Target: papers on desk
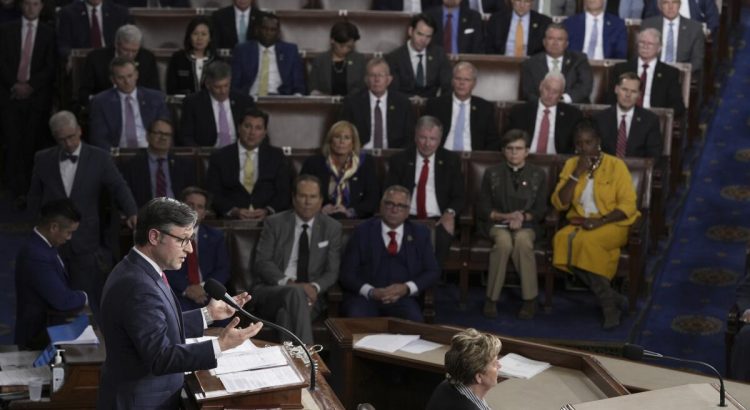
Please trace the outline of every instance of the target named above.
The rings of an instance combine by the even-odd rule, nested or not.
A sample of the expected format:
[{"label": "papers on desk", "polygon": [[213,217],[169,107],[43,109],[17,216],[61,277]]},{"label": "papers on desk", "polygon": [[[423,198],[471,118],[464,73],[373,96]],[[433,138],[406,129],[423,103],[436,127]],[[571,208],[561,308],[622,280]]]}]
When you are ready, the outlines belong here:
[{"label": "papers on desk", "polygon": [[46,384],[49,384],[51,377],[51,369],[47,366],[41,367],[20,369],[0,371],[0,386],[26,386],[33,379],[44,379]]},{"label": "papers on desk", "polygon": [[217,375],[240,372],[248,370],[261,369],[287,365],[287,360],[282,351],[282,346],[272,346],[261,348],[248,352],[237,353],[228,355],[224,352],[217,360],[217,367],[211,371],[212,374]]},{"label": "papers on desk", "polygon": [[41,351],[17,351],[15,352],[8,352],[0,353],[0,370],[11,370],[32,367],[34,360],[40,355]]},{"label": "papers on desk", "polygon": [[288,365],[278,367],[220,375],[218,376],[222,382],[227,392],[231,393],[253,391],[268,387],[283,386],[302,382],[302,378]]},{"label": "papers on desk", "polygon": [[509,353],[500,360],[501,367],[499,373],[500,376],[507,377],[525,379],[529,379],[547,369],[551,366],[549,363],[529,359],[514,353]]},{"label": "papers on desk", "polygon": [[[242,344],[234,348],[222,352],[222,356],[227,355],[250,352],[251,352],[260,348],[256,347],[250,340],[245,340]],[[205,336],[201,337],[195,338],[190,338],[186,339],[186,343],[190,344],[195,343],[209,341],[218,338],[215,336]]]},{"label": "papers on desk", "polygon": [[355,345],[354,347],[374,350],[389,353],[393,353],[399,350],[410,353],[419,354],[435,349],[442,345],[425,340],[421,340],[419,335],[380,334],[375,334],[362,337]]},{"label": "papers on desk", "polygon": [[98,344],[99,340],[88,321],[87,314],[80,314],[74,321],[65,324],[47,327],[47,332],[50,338],[52,344],[56,345],[65,344]]}]

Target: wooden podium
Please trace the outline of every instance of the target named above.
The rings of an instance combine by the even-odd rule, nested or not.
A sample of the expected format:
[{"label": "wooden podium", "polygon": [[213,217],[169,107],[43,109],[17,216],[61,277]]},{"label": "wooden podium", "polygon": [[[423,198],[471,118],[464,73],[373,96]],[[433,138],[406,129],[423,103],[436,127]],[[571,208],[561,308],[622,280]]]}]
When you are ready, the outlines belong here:
[{"label": "wooden podium", "polygon": [[628,410],[633,409],[648,410],[717,409],[735,410],[737,409],[746,409],[727,393],[725,399],[726,407],[719,407],[719,390],[716,385],[705,383],[700,384],[690,384],[650,391],[597,401],[564,406],[560,410]]}]

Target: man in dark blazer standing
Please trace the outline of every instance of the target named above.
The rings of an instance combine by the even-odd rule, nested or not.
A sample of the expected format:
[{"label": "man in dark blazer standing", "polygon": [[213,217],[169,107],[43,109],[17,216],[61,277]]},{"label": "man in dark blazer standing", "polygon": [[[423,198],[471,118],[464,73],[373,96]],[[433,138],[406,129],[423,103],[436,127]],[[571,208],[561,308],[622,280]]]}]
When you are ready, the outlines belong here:
[{"label": "man in dark blazer standing", "polygon": [[233,0],[232,5],[218,9],[212,14],[211,18],[213,22],[216,48],[221,49],[232,49],[239,43],[256,39],[256,28],[260,23],[260,19],[262,12],[256,7],[252,7],[254,0]]},{"label": "man in dark blazer standing", "polygon": [[149,128],[152,122],[158,119],[169,119],[170,114],[166,106],[164,94],[160,91],[137,86],[138,71],[133,61],[122,57],[115,57],[110,65],[111,80],[115,87],[97,94],[92,100],[89,118],[89,140],[91,144],[106,150],[113,147],[142,148],[147,146],[146,132]]},{"label": "man in dark blazer standing", "polygon": [[287,209],[290,203],[291,169],[281,149],[272,146],[265,140],[267,136],[268,114],[256,108],[249,108],[238,120],[238,134],[237,143],[226,146],[213,153],[209,161],[206,186],[214,197],[214,208],[218,216],[242,219],[263,219],[272,214]]},{"label": "man in dark blazer standing", "polygon": [[67,59],[71,49],[84,48],[100,48],[113,45],[116,29],[130,22],[128,8],[107,0],[86,0],[84,1],[74,1],[66,6],[61,8],[58,14],[58,23],[57,27],[58,39],[57,45],[60,58]]},{"label": "man in dark blazer standing", "polygon": [[369,61],[366,68],[367,74],[365,79],[368,89],[345,98],[338,116],[338,120],[345,120],[354,124],[357,128],[361,144],[363,149],[384,148],[403,148],[412,140],[414,127],[414,118],[410,101],[404,94],[388,88],[392,80],[389,64],[382,58],[376,57]]},{"label": "man in dark blazer standing", "polygon": [[593,75],[587,58],[585,54],[568,49],[568,39],[566,30],[562,24],[553,23],[549,25],[545,33],[544,44],[545,51],[536,54],[522,63],[521,69],[522,75],[521,83],[522,87],[522,98],[527,101],[535,101],[538,97],[539,85],[548,72],[559,72],[565,77],[566,83],[565,91],[562,97],[563,102],[570,103],[585,103],[589,102],[593,84]]},{"label": "man in dark blazer standing", "polygon": [[0,116],[1,126],[0,135],[4,135],[5,156],[4,167],[5,181],[19,207],[25,206],[25,195],[28,190],[31,177],[34,153],[38,148],[48,146],[50,142],[48,129],[45,125],[49,117],[53,100],[56,66],[54,29],[40,22],[39,16],[43,6],[41,0],[25,0],[21,3],[22,19],[0,26],[0,71]]},{"label": "man in dark blazer standing", "polygon": [[408,220],[411,194],[404,186],[393,185],[386,189],[380,204],[380,217],[373,217],[357,226],[348,243],[341,263],[340,282],[344,291],[344,299],[341,307],[343,316],[356,317],[393,316],[415,321],[424,321],[416,296],[435,284],[439,277],[439,267],[432,248],[429,230],[422,225]]},{"label": "man in dark blazer standing", "polygon": [[139,151],[134,158],[120,164],[120,170],[132,193],[139,209],[154,197],[165,197],[176,198],[184,188],[196,184],[196,166],[192,158],[175,156],[171,151],[173,136],[173,127],[167,119],[157,119],[150,125],[147,136],[148,147]]},{"label": "man in dark blazer standing", "polygon": [[617,103],[613,106],[595,114],[593,119],[600,132],[601,138],[601,148],[603,152],[620,157],[644,157],[658,159],[662,154],[663,142],[658,115],[636,105],[639,97],[640,80],[634,72],[628,72],[621,75],[615,88]]},{"label": "man in dark blazer standing", "polygon": [[[570,49],[585,53],[590,60],[613,59],[626,59],[628,52],[628,34],[624,20],[617,15],[605,12],[604,0],[584,0],[584,12],[572,16],[563,21],[569,36]],[[593,32],[596,27],[596,33]]]},{"label": "man in dark blazer standing", "polygon": [[466,3],[462,3],[461,0],[443,0],[442,6],[428,9],[424,12],[437,23],[432,37],[437,44],[441,44],[446,54],[470,53],[480,54],[485,52],[484,35],[481,15],[476,11],[470,9]]},{"label": "man in dark blazer standing", "polygon": [[281,212],[264,220],[264,228],[257,246],[253,276],[253,298],[260,316],[288,328],[306,344],[313,344],[312,321],[325,310],[325,292],[338,280],[341,240],[341,226],[338,221],[320,212],[322,205],[322,187],[317,177],[302,174],[295,180],[293,194],[293,209]]},{"label": "man in dark blazer standing", "polygon": [[127,186],[108,153],[98,148],[81,143],[81,131],[74,115],[67,111],[60,111],[50,118],[50,128],[58,146],[43,150],[36,153],[31,185],[28,195],[29,207],[32,213],[39,209],[39,205],[54,199],[70,198],[81,213],[82,217],[79,228],[73,238],[60,249],[61,256],[69,272],[72,288],[86,291],[95,319],[98,312],[101,290],[105,276],[112,263],[112,252],[102,244],[102,232],[100,226],[99,201],[102,191],[106,189],[126,218],[127,225],[131,228],[135,227],[137,207]]},{"label": "man in dark blazer standing", "polygon": [[453,93],[428,100],[424,114],[438,118],[443,125],[443,135],[440,145],[449,150],[456,151],[500,150],[500,139],[498,135],[498,126],[495,113],[495,106],[481,97],[473,96],[472,92],[476,84],[477,72],[475,67],[469,62],[460,62],[454,66],[452,83]]},{"label": "man in dark blazer standing", "polygon": [[465,202],[464,180],[461,170],[459,155],[440,146],[443,133],[443,127],[439,120],[430,116],[423,116],[417,122],[415,129],[415,144],[390,158],[388,171],[384,186],[401,185],[411,191],[411,207],[408,215],[420,219],[432,219],[437,221],[435,231],[435,253],[440,266],[449,252],[452,239],[456,232],[456,219],[463,209]]},{"label": "man in dark blazer standing", "polygon": [[196,212],[197,220],[194,230],[194,239],[192,243],[193,252],[189,254],[180,269],[166,271],[170,287],[178,297],[179,302],[183,311],[188,311],[206,306],[210,299],[203,288],[204,281],[211,279],[225,285],[230,280],[230,261],[223,231],[202,223],[205,218],[207,210],[211,208],[210,194],[203,189],[190,185],[179,194],[179,199]]},{"label": "man in dark blazer standing", "polygon": [[[180,407],[180,395],[183,385],[185,372],[215,368],[221,352],[238,346],[262,329],[262,323],[253,324],[244,329],[236,328],[240,320],[236,316],[221,332],[217,339],[186,345],[186,338],[202,337],[206,325],[231,317],[235,310],[221,301],[212,301],[207,307],[182,313],[163,271],[179,269],[189,253],[193,252],[190,241],[197,218],[195,212],[183,203],[169,198],[158,198],[151,201],[140,211],[134,237],[135,245],[124,259],[112,270],[105,284],[101,306],[102,318],[100,329],[106,342],[106,358],[102,366],[96,407],[100,409],[131,409],[135,408],[176,409]],[[235,302],[242,305],[250,299],[246,292],[234,297]]]},{"label": "man in dark blazer standing", "polygon": [[79,226],[81,216],[71,201],[66,198],[51,201],[42,206],[39,224],[34,227],[33,232],[16,256],[15,269],[16,307],[15,344],[22,349],[43,349],[50,343],[46,330],[48,325],[60,324],[49,315],[49,311],[60,313],[59,318],[63,322],[64,313],[72,313],[85,307],[88,298],[85,292],[71,289],[68,273],[57,252],[57,248],[69,240]]},{"label": "man in dark blazer standing", "polygon": [[442,47],[435,45],[432,41],[436,23],[432,18],[425,14],[418,14],[413,17],[407,32],[408,36],[407,43],[388,53],[385,58],[388,62],[393,79],[389,89],[399,91],[410,96],[417,95],[427,98],[434,97],[440,90],[441,95],[450,93],[451,65]]},{"label": "man in dark blazer standing", "polygon": [[[680,0],[653,0],[659,2],[660,14],[644,19],[641,25],[642,29],[653,28],[662,33],[662,48],[660,61],[667,63],[680,62],[690,63],[693,71],[693,76],[699,76],[702,70],[705,51],[705,38],[702,25],[699,21],[680,16]],[[670,46],[670,30],[672,34],[672,41]]]},{"label": "man in dark blazer standing", "polygon": [[[488,54],[497,54],[511,56],[530,56],[542,51],[544,34],[547,27],[552,22],[551,18],[532,9],[532,2],[524,1],[512,1],[512,9],[494,13],[487,24],[486,48]],[[523,39],[518,43],[520,47],[516,47],[516,33],[523,31]]]},{"label": "man in dark blazer standing", "polygon": [[565,78],[559,73],[548,73],[540,85],[539,90],[540,97],[538,101],[530,101],[514,106],[511,110],[505,132],[514,129],[520,129],[526,132],[531,139],[529,146],[529,153],[548,154],[574,154],[573,132],[577,123],[582,119],[583,115],[578,108],[560,101],[565,87]]},{"label": "man in dark blazer standing", "polygon": [[231,68],[228,63],[221,61],[216,61],[204,68],[204,80],[205,88],[199,92],[187,96],[183,102],[180,130],[177,146],[206,146],[220,148],[234,143],[237,139],[236,120],[249,108],[254,106],[253,99],[246,94],[242,94],[230,88],[232,76]]}]

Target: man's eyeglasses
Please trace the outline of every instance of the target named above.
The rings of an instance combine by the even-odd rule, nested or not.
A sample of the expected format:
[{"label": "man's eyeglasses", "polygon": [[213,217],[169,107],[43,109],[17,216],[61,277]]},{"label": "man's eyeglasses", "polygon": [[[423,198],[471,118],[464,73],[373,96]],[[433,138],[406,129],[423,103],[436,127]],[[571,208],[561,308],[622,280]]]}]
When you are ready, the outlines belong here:
[{"label": "man's eyeglasses", "polygon": [[406,204],[401,204],[386,200],[386,201],[383,202],[386,207],[389,208],[396,208],[397,210],[401,210],[401,211],[410,209],[410,205]]},{"label": "man's eyeglasses", "polygon": [[195,235],[191,235],[190,237],[185,238],[174,235],[168,232],[161,230],[157,230],[161,233],[171,237],[177,240],[181,247],[185,248],[191,241],[195,239]]}]

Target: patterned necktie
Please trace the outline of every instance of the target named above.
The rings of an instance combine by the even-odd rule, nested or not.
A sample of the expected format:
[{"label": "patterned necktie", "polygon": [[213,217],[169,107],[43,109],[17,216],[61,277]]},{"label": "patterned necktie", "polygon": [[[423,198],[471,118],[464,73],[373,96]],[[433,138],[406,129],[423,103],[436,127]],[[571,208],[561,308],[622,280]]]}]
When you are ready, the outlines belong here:
[{"label": "patterned necktie", "polygon": [[101,31],[97,15],[97,8],[92,6],[91,13],[90,36],[90,43],[92,48],[101,48],[103,47],[101,35]]},{"label": "patterned necktie", "polygon": [[231,144],[231,137],[229,129],[229,123],[227,117],[227,113],[225,107],[225,102],[219,102],[219,111],[218,115],[219,117],[218,130],[219,148]]},{"label": "patterned necktie", "polygon": [[269,92],[269,77],[270,63],[269,50],[265,48],[262,53],[261,66],[258,94],[260,96],[267,96]]},{"label": "patterned necktie", "polygon": [[33,49],[33,39],[34,25],[30,21],[27,26],[27,30],[24,41],[21,58],[17,74],[17,82],[24,83],[28,81],[30,76],[30,65]]},{"label": "patterned necktie", "polygon": [[246,158],[243,171],[243,185],[248,193],[252,193],[254,186],[254,177],[255,169],[252,151],[246,151]]},{"label": "patterned necktie", "polygon": [[559,65],[560,63],[558,58],[553,58],[552,61],[553,66],[552,68],[552,72],[555,73],[560,73],[560,67]]},{"label": "patterned necktie", "polygon": [[302,224],[302,231],[299,237],[298,246],[297,276],[297,282],[309,282],[308,270],[309,268],[309,242],[307,230],[309,226],[306,224]]},{"label": "patterned necktie", "polygon": [[621,121],[619,125],[616,149],[616,156],[620,158],[624,158],[626,153],[627,136],[627,132],[626,115],[623,113]]},{"label": "patterned necktie", "polygon": [[166,175],[164,170],[164,166],[165,158],[157,158],[157,168],[155,178],[156,183],[155,196],[158,197],[167,197],[167,186]]},{"label": "patterned necktie", "polygon": [[596,17],[593,21],[593,25],[591,31],[588,45],[587,54],[589,59],[594,59],[598,40],[598,20]]},{"label": "patterned necktie", "polygon": [[426,187],[429,174],[429,159],[423,159],[423,164],[418,182],[417,193],[417,218],[421,219],[425,219],[427,217],[426,206]]},{"label": "patterned necktie", "polygon": [[128,95],[125,99],[125,111],[124,132],[126,143],[127,148],[138,148],[138,140],[136,130],[135,119],[135,115],[134,110],[132,105],[133,101],[132,96]]},{"label": "patterned necktie", "polygon": [[464,151],[464,139],[465,117],[465,107],[466,103],[462,102],[458,104],[460,107],[455,126],[454,130],[453,139],[454,137],[453,151]]},{"label": "patterned necktie", "polygon": [[673,22],[670,22],[667,35],[667,42],[665,50],[665,62],[671,63],[675,61],[674,53],[675,54],[674,34],[673,29]]},{"label": "patterned necktie", "polygon": [[190,285],[200,284],[200,279],[197,244],[194,240],[191,240],[191,246],[193,251],[187,255],[187,265],[188,281]]},{"label": "patterned necktie", "polygon": [[449,12],[446,16],[446,22],[444,27],[443,40],[443,46],[447,54],[455,53],[452,46],[453,42],[452,23],[453,14]]},{"label": "patterned necktie", "polygon": [[247,20],[244,13],[240,16],[238,35],[238,44],[244,43],[246,41],[247,35]]},{"label": "patterned necktie", "polygon": [[521,57],[525,55],[524,48],[524,36],[523,21],[519,18],[517,23],[515,35],[514,56]]},{"label": "patterned necktie", "polygon": [[540,130],[538,136],[537,153],[546,154],[549,137],[550,122],[549,117],[550,109],[545,108],[543,112],[544,114],[540,126]]},{"label": "patterned necktie", "polygon": [[382,111],[380,105],[381,99],[377,99],[374,111],[374,119],[373,146],[376,148],[383,148],[383,122]]},{"label": "patterned necktie", "polygon": [[419,60],[417,66],[416,80],[417,86],[421,88],[425,86],[425,79],[423,61],[422,63],[423,54],[418,54],[417,56]]},{"label": "patterned necktie", "polygon": [[640,107],[642,107],[644,101],[647,81],[648,77],[648,72],[649,64],[643,64],[642,66],[643,70],[640,79],[640,85],[639,89],[640,93],[637,104]]},{"label": "patterned necktie", "polygon": [[396,240],[396,236],[397,232],[395,231],[389,231],[388,234],[390,238],[387,248],[389,254],[392,255],[396,255],[398,252],[398,244]]}]

